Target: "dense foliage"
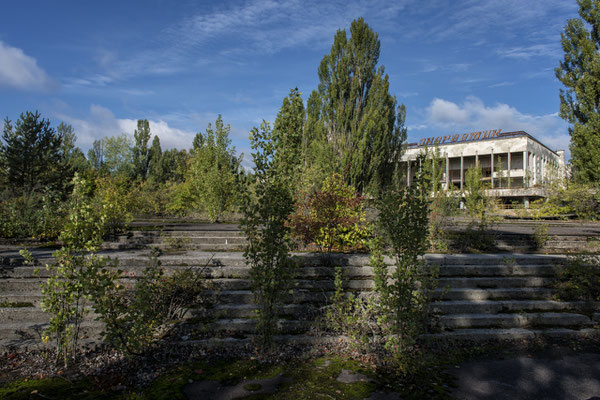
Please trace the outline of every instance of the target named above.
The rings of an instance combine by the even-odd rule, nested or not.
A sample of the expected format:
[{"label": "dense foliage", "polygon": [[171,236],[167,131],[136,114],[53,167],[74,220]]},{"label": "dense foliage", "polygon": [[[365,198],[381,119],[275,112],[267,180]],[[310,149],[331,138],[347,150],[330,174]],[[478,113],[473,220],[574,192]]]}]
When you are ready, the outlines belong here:
[{"label": "dense foliage", "polygon": [[380,53],[380,44],[378,36],[363,19],[359,18],[350,24],[350,38],[344,30],[337,30],[330,53],[324,56],[318,69],[319,83],[318,90],[313,91],[308,100],[304,144],[306,166],[330,157],[326,167],[334,170],[324,170],[327,174],[334,172],[343,173],[348,183],[361,192],[368,191],[375,194],[390,184],[397,169],[406,135],[404,124],[406,110],[403,105],[398,106],[396,98],[389,93],[389,82],[383,66],[377,67]]},{"label": "dense foliage", "polygon": [[234,206],[238,190],[238,173],[242,157],[236,157],[234,149],[229,138],[230,126],[224,124],[220,114],[215,123],[215,130],[210,123],[205,134],[197,134],[194,140],[194,147],[191,162],[186,180],[190,191],[190,195],[197,207],[206,211],[211,222],[215,222],[221,219],[224,212],[231,211]]},{"label": "dense foliage", "polygon": [[315,244],[321,253],[328,257],[333,250],[339,251],[358,250],[364,248],[369,235],[364,209],[364,198],[357,193],[353,187],[345,183],[341,176],[335,173],[326,178],[321,189],[312,193],[300,193],[295,206],[295,211],[290,220],[290,226],[294,237],[305,245]]},{"label": "dense foliage", "polygon": [[286,291],[290,286],[294,263],[289,254],[291,244],[290,231],[287,222],[293,210],[292,190],[288,180],[278,173],[278,157],[272,130],[267,122],[263,122],[260,128],[253,128],[250,137],[255,167],[253,193],[248,188],[244,191],[241,208],[243,215],[240,224],[248,240],[244,255],[250,267],[250,275],[252,290],[257,308],[257,325],[256,330],[262,346],[270,346],[277,329],[278,316],[277,312]]},{"label": "dense foliage", "polygon": [[564,58],[555,72],[557,77],[566,89],[560,91],[560,116],[571,124],[569,131],[571,135],[571,163],[575,180],[582,183],[598,182],[600,178],[600,112],[599,107],[600,95],[600,4],[597,0],[578,0],[580,18],[569,19],[561,36],[561,42],[564,53]]}]

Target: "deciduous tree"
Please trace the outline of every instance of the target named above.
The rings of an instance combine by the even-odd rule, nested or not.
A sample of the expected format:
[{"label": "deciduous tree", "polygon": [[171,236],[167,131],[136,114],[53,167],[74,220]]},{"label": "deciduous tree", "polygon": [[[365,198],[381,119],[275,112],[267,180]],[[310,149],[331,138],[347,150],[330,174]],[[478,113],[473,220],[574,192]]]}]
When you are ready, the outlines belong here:
[{"label": "deciduous tree", "polygon": [[564,58],[555,72],[557,77],[566,88],[560,90],[560,116],[571,124],[569,130],[571,137],[571,161],[575,180],[583,183],[600,181],[600,24],[600,0],[578,0],[580,18],[569,19],[561,36],[561,42],[564,53]]},{"label": "deciduous tree", "polygon": [[338,30],[329,54],[322,59],[318,72],[320,82],[317,90],[312,93],[308,101],[308,113],[304,149],[309,151],[315,148],[310,144],[316,141],[331,147],[331,152],[337,163],[337,172],[344,174],[348,182],[362,192],[366,190],[376,192],[390,184],[399,162],[406,133],[404,123],[406,110],[403,105],[398,106],[396,98],[389,93],[389,82],[383,66],[377,67],[380,50],[380,43],[377,35],[361,17],[351,23],[349,39],[344,30]]},{"label": "deciduous tree", "polygon": [[133,169],[134,179],[138,179],[145,180],[147,177],[150,161],[150,149],[148,148],[148,144],[151,134],[148,120],[137,120],[137,128],[134,132],[135,143],[132,149],[133,155]]},{"label": "deciduous tree", "polygon": [[230,131],[230,125],[224,125],[220,114],[215,123],[215,130],[210,123],[205,134],[199,142],[200,147],[194,150],[188,177],[194,195],[198,201],[199,205],[207,211],[211,222],[218,221],[226,210],[232,207],[235,197],[236,177],[242,157],[236,157],[235,148],[231,146],[231,141],[228,136]]}]

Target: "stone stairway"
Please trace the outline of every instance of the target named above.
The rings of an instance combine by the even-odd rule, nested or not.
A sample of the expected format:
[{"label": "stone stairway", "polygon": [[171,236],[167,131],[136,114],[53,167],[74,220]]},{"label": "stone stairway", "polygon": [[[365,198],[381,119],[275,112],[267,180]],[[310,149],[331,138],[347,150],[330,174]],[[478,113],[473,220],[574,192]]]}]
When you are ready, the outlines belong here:
[{"label": "stone stairway", "polygon": [[440,266],[439,287],[435,294],[436,301],[431,307],[439,316],[436,332],[425,336],[433,339],[446,338],[476,340],[514,338],[530,338],[538,336],[586,336],[595,334],[600,321],[598,304],[591,305],[576,301],[555,301],[553,285],[556,274],[567,258],[563,256],[527,255],[521,254],[490,255],[429,255],[428,260]]},{"label": "stone stairway", "polygon": [[[600,318],[597,305],[593,308],[580,302],[566,302],[553,300],[553,280],[565,257],[515,254],[485,255],[464,254],[460,255],[427,255],[427,261],[440,266],[440,286],[434,294],[436,300],[431,306],[435,316],[432,320],[431,332],[423,336],[431,340],[446,339],[475,340],[529,338],[541,336],[579,337],[595,334]],[[213,282],[216,290],[206,294],[214,300],[214,305],[208,309],[193,309],[188,313],[186,322],[180,326],[178,337],[184,341],[215,339],[224,340],[249,340],[254,330],[254,309],[248,269],[241,252],[212,253],[197,251],[167,252],[160,258],[168,273],[184,268],[203,268]],[[35,266],[22,265],[20,257],[0,257],[0,350],[13,347],[40,346],[40,336],[49,316],[40,310],[41,295],[39,286],[48,274],[42,267],[39,277],[34,274]],[[285,303],[280,312],[280,333],[297,338],[308,337],[316,319],[333,293],[333,268],[323,266],[318,256],[313,254],[297,254],[301,266],[297,271],[295,284],[286,295]],[[357,293],[373,290],[372,270],[368,265],[368,256],[341,254],[334,257],[334,263],[343,267],[346,289]],[[106,251],[107,255],[120,258],[120,268],[135,276],[140,276],[147,263],[148,250]],[[90,315],[82,326],[85,337],[96,338],[102,327]],[[37,260],[41,266],[52,259]]]}]

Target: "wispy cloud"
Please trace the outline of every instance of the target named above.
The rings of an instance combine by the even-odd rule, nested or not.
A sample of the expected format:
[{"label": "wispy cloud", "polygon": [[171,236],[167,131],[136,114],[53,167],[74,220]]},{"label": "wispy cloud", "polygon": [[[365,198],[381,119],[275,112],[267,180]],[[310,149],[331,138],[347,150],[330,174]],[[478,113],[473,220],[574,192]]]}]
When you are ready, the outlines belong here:
[{"label": "wispy cloud", "polygon": [[512,86],[516,83],[514,82],[504,81],[502,82],[497,83],[487,86],[490,88],[496,88],[501,87]]},{"label": "wispy cloud", "polygon": [[346,28],[353,19],[363,16],[391,29],[395,27],[395,19],[407,5],[417,0],[401,0],[390,3],[384,0],[361,0],[324,2],[316,0],[305,1],[297,0],[252,0],[244,2],[229,4],[221,3],[209,10],[202,9],[158,32],[157,36],[140,45],[143,50],[120,56],[114,51],[99,49],[96,59],[99,66],[105,69],[107,75],[114,79],[124,79],[135,76],[166,75],[185,72],[201,66],[211,65],[244,64],[249,56],[274,54],[285,49],[303,47],[327,49],[336,30]]},{"label": "wispy cloud", "polygon": [[559,43],[548,43],[546,44],[536,44],[528,46],[520,46],[502,49],[498,49],[497,53],[500,57],[507,58],[527,60],[533,57],[542,57],[561,58],[561,49]]},{"label": "wispy cloud", "polygon": [[43,69],[38,66],[36,59],[26,54],[21,49],[8,45],[0,40],[0,86],[10,87],[22,90],[31,90],[44,91],[50,89],[56,85],[56,84]]}]

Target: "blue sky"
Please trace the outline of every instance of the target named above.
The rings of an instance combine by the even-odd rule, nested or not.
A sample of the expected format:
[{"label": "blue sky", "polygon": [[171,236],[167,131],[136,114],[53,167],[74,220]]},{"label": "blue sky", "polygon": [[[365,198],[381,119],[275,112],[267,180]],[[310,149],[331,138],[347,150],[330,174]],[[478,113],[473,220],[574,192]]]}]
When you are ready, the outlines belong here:
[{"label": "blue sky", "polygon": [[0,116],[15,120],[25,110],[38,110],[55,124],[64,121],[74,126],[80,147],[87,151],[94,139],[126,133],[132,136],[138,118],[150,119],[152,133],[159,135],[163,148],[190,148],[194,134],[202,130],[221,113],[232,129],[231,138],[238,152],[245,152],[245,165],[250,165],[248,131],[265,119],[272,122],[290,88],[299,87],[305,100],[318,83],[317,68],[323,55],[329,52],[336,29],[348,29],[352,20],[362,16],[382,40],[380,62],[389,74],[392,93],[406,106],[409,141],[431,136],[490,129],[525,130],[555,149],[568,149],[568,125],[558,117],[560,85],[553,73],[561,58],[560,35],[567,19],[577,17],[576,0],[503,0],[287,1],[223,1],[215,2],[147,0],[143,1],[34,1],[22,0],[3,3],[3,16],[0,28]]}]

